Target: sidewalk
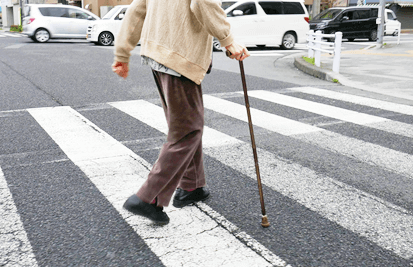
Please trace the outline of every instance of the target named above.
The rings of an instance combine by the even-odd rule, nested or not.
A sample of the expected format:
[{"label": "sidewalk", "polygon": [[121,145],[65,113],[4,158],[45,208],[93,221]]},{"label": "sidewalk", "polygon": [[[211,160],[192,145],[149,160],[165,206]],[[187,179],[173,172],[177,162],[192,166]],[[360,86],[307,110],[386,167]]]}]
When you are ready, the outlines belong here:
[{"label": "sidewalk", "polygon": [[359,50],[342,50],[339,74],[332,72],[332,65],[333,57],[327,54],[323,54],[321,58],[321,69],[303,60],[302,55],[307,56],[307,53],[295,57],[294,64],[297,68],[306,73],[331,82],[336,81],[343,85],[363,90],[405,99],[413,100],[413,41],[406,41],[399,44],[394,43],[390,43],[381,48],[376,48],[374,43],[369,47]]}]

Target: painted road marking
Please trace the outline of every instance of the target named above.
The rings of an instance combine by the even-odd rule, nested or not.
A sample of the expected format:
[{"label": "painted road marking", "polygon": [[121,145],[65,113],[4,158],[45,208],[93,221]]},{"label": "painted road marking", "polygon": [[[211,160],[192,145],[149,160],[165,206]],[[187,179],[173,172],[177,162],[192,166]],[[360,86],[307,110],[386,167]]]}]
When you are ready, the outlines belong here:
[{"label": "painted road marking", "polygon": [[[343,183],[325,176],[319,175],[314,171],[295,163],[281,160],[273,154],[262,149],[258,149],[260,164],[261,175],[264,184],[316,212],[347,229],[365,237],[383,248],[394,252],[401,257],[408,259],[413,256],[413,215],[407,210]],[[256,176],[252,157],[250,144],[242,142],[241,144],[219,147],[206,145],[203,152],[255,180]],[[155,114],[152,119],[148,119],[145,123],[154,128],[159,128]],[[150,110],[146,116],[151,116],[154,110]],[[163,112],[161,107],[151,104],[156,108]],[[219,103],[227,105],[229,103]],[[233,106],[229,107],[238,109]]]},{"label": "painted road marking", "polygon": [[288,88],[288,90],[291,90],[304,93],[311,94],[328,98],[333,99],[344,101],[356,104],[363,105],[375,108],[391,111],[408,115],[413,115],[413,106],[398,104],[390,102],[363,97],[339,92],[311,87],[295,87],[293,88]]},{"label": "painted road marking", "polygon": [[38,266],[36,259],[24,228],[23,224],[19,215],[6,181],[2,170],[0,167],[0,245],[0,266],[31,266],[35,267]]},{"label": "painted road marking", "polygon": [[[122,208],[125,198],[136,192],[146,178],[151,165],[131,151],[77,112],[69,107],[48,108],[28,109],[28,111],[64,152],[90,179],[102,193],[141,237],[166,266],[175,266],[179,265],[192,266],[199,266],[208,262],[212,266],[287,266],[284,261],[259,244],[260,249],[265,249],[264,253],[248,247],[233,235],[195,206],[182,209],[167,208],[167,212],[172,221],[164,227],[157,227],[138,216],[133,216]],[[269,253],[272,258],[263,258]],[[154,121],[156,117],[152,112],[146,115],[153,115]]]},{"label": "painted road marking", "polygon": [[[324,130],[323,129],[302,123],[296,121],[272,114],[252,108],[251,109],[251,116],[252,116],[254,125],[257,125],[269,130],[288,136],[313,132]],[[209,95],[203,95],[204,103],[205,108],[207,108],[243,121],[247,122],[247,119],[245,107],[239,104],[235,103],[225,100]]]},{"label": "painted road marking", "polygon": [[[168,130],[163,109],[155,105],[143,100],[134,100],[130,101],[125,101],[109,103],[110,105],[139,120],[151,126],[161,132],[167,134]],[[203,146],[213,146],[234,145],[242,142],[237,139],[205,126],[204,129],[203,142]]]},{"label": "painted road marking", "polygon": [[[276,103],[321,115],[361,125],[365,125],[372,128],[413,138],[413,125],[396,121],[394,121],[384,118],[336,107],[324,104],[284,95],[266,91],[263,91],[250,91],[248,95],[270,102]],[[238,93],[243,94],[243,91]]]},{"label": "painted road marking", "polygon": [[[328,105],[285,95],[262,90],[254,91],[256,90],[248,92],[249,96],[251,96],[263,100],[302,110],[310,112],[328,117],[361,125],[364,125],[372,123],[387,121],[388,119],[349,110]],[[243,91],[238,93],[243,94]]]},{"label": "painted road marking", "polygon": [[[325,149],[351,157],[375,166],[382,166],[395,172],[413,178],[413,155],[408,154],[356,139],[303,123],[281,117],[267,112],[251,109],[253,125],[284,135],[289,136],[314,145],[317,145]],[[235,103],[209,95],[204,95],[204,106],[207,108],[234,118],[247,122],[247,117],[245,107],[239,104]],[[371,116],[360,116],[361,119],[354,118],[356,114],[350,113],[348,118],[343,116],[347,110],[330,110],[331,114],[342,112],[344,114],[335,114],[339,117],[350,119],[360,123],[378,121],[383,118]],[[321,105],[320,108],[325,109],[329,108]],[[254,95],[255,90],[248,93]],[[312,112],[318,113],[318,109]],[[282,104],[288,104],[283,101]],[[291,102],[293,100],[287,99]]]},{"label": "painted road marking", "polygon": [[13,45],[5,47],[5,49],[18,49],[26,45],[24,44],[15,44],[17,45]]}]

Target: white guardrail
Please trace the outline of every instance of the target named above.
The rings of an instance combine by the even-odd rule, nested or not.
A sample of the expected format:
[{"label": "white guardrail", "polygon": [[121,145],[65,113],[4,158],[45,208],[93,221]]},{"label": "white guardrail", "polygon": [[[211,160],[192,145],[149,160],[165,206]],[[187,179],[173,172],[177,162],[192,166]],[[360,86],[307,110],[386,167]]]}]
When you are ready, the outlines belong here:
[{"label": "white guardrail", "polygon": [[[320,67],[321,56],[321,52],[332,54],[334,55],[333,62],[333,66],[332,68],[333,72],[339,73],[342,36],[342,32],[337,32],[334,34],[324,34],[320,31],[315,32],[311,29],[308,34],[308,40],[307,38],[308,44],[307,43],[308,51],[308,58],[314,58],[314,62],[317,67]],[[322,41],[322,38],[334,38],[334,42]],[[326,49],[325,47],[329,47]]]}]

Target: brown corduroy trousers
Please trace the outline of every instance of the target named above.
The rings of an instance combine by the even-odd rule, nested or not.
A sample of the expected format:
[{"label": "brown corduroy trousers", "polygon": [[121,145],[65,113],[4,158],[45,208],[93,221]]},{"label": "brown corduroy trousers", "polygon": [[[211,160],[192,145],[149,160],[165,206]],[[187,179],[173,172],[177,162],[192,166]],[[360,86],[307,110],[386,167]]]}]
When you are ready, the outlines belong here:
[{"label": "brown corduroy trousers", "polygon": [[171,198],[177,187],[187,190],[193,189],[205,186],[205,179],[203,163],[202,140],[204,121],[204,113],[201,84],[200,86],[183,76],[179,77],[160,72],[153,71],[154,76],[162,102],[169,130],[168,131],[167,140],[163,145],[157,160],[149,174],[147,179],[138,192],[137,195],[142,201],[150,203],[157,197],[157,206],[168,206]]}]

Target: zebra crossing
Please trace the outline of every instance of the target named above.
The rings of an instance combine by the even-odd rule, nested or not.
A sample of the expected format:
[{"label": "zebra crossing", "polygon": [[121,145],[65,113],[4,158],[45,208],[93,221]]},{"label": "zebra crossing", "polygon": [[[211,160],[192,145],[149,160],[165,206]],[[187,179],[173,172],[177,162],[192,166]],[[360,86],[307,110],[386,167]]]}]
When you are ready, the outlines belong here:
[{"label": "zebra crossing", "polygon": [[19,33],[15,33],[1,32],[0,30],[0,38],[9,37],[15,38],[26,37],[26,35]]},{"label": "zebra crossing", "polygon": [[[252,120],[258,136],[266,136],[271,143],[267,145],[257,142],[262,182],[265,187],[265,197],[271,208],[277,200],[318,218],[308,224],[313,225],[321,224],[345,233],[337,243],[337,249],[358,251],[362,243],[367,251],[366,261],[371,260],[375,266],[408,266],[413,264],[413,214],[411,210],[413,182],[413,106],[399,104],[313,87],[294,87],[281,90],[250,91]],[[24,117],[34,121],[32,128],[38,127],[63,153],[55,159],[42,162],[74,164],[103,196],[126,223],[159,260],[160,266],[322,266],[322,262],[315,261],[316,254],[307,255],[294,252],[289,246],[307,248],[299,243],[312,243],[300,234],[276,230],[289,229],[287,225],[277,224],[279,211],[267,208],[273,236],[260,237],[266,229],[250,229],[248,222],[252,218],[243,218],[244,204],[241,196],[253,190],[245,188],[245,192],[228,196],[234,203],[226,203],[235,214],[225,209],[220,209],[213,200],[182,209],[165,208],[172,221],[165,227],[156,227],[144,219],[130,214],[121,208],[125,198],[136,191],[145,179],[153,163],[148,155],[148,150],[157,151],[167,130],[162,108],[156,100],[133,100],[106,103],[101,105],[77,108],[67,106],[38,108],[0,113],[0,120],[9,122]],[[219,169],[213,170],[224,177],[227,169],[238,176],[224,181],[247,185],[255,183],[255,170],[245,126],[247,121],[242,92],[203,95],[206,115],[203,143],[206,160]],[[45,266],[45,261],[39,261],[39,247],[33,248],[26,215],[21,213],[23,196],[12,193],[16,186],[11,176],[11,169],[0,156],[0,210],[3,215],[0,219],[0,240],[3,245],[0,251],[0,264],[14,266]],[[121,130],[114,126],[104,125],[97,115],[127,117],[128,122],[118,122],[125,128],[134,123],[137,131],[142,134],[141,140],[129,140]],[[334,239],[334,230],[324,229],[321,233],[327,239]],[[350,262],[333,262],[331,266],[358,266]],[[396,146],[385,140],[377,140],[376,136],[395,138]],[[358,136],[350,133],[355,130],[366,131]],[[307,230],[309,235],[318,236],[320,232]],[[290,225],[301,226],[300,222],[292,220]],[[245,130],[235,131],[240,125]],[[159,266],[148,263],[144,266]],[[338,161],[345,166],[340,168]]]}]

